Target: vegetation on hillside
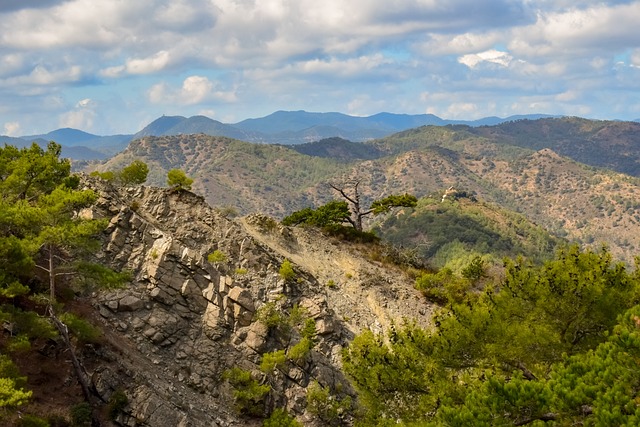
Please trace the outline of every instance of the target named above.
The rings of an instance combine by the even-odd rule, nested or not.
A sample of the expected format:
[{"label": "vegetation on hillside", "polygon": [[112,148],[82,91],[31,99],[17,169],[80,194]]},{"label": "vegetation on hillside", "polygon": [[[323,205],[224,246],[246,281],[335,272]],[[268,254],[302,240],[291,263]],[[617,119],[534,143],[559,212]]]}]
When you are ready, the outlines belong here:
[{"label": "vegetation on hillside", "polygon": [[343,196],[344,200],[335,200],[314,209],[308,207],[299,211],[297,211],[286,217],[281,221],[285,225],[296,225],[303,224],[321,227],[337,226],[348,223],[358,232],[363,232],[363,218],[372,214],[375,216],[388,213],[392,208],[405,207],[414,207],[417,202],[417,198],[411,194],[396,195],[392,195],[373,201],[368,209],[361,206],[358,190],[358,183],[355,183],[350,194],[346,189],[331,185]]},{"label": "vegetation on hillside", "polygon": [[90,176],[96,176],[109,182],[113,182],[119,185],[128,186],[132,186],[144,184],[146,182],[149,171],[147,164],[139,160],[134,160],[130,165],[126,166],[119,170],[113,171],[109,170],[104,172],[93,171]]},{"label": "vegetation on hillside", "polygon": [[461,301],[451,300],[435,317],[436,330],[426,331],[410,323],[393,327],[385,337],[367,331],[357,337],[343,355],[344,368],[359,391],[359,401],[362,406],[359,421],[361,426],[388,425],[540,425],[546,421],[575,425],[635,425],[640,414],[635,400],[640,379],[638,361],[640,351],[640,276],[613,262],[608,251],[582,252],[575,246],[560,251],[556,258],[538,267],[523,260],[507,261],[505,279],[485,285],[482,291],[469,291]]},{"label": "vegetation on hillside", "polygon": [[507,122],[494,126],[486,126],[475,128],[467,128],[468,132],[488,138],[501,144],[506,144],[536,150],[548,148],[562,155],[588,165],[606,168],[634,176],[640,176],[640,164],[636,149],[640,132],[640,124],[633,122],[619,122],[591,120],[575,117],[565,117],[561,118],[549,118],[537,120],[522,120]]},{"label": "vegetation on hillside", "polygon": [[[0,403],[4,410],[0,416],[11,416],[9,409],[25,405],[32,393],[26,390],[29,380],[20,376],[11,361],[11,357],[22,358],[34,343],[38,344],[44,339],[54,339],[64,348],[85,400],[90,405],[95,404],[84,370],[78,357],[76,344],[95,342],[99,336],[98,331],[81,318],[67,312],[65,306],[74,296],[80,285],[117,285],[128,278],[127,273],[116,273],[96,264],[87,262],[89,254],[99,245],[96,236],[106,225],[104,221],[86,218],[80,212],[96,200],[96,194],[90,190],[78,190],[79,178],[70,174],[69,160],[59,158],[61,147],[51,141],[45,150],[34,144],[28,148],[18,149],[8,145],[0,150],[0,317],[5,325],[5,332],[0,342],[0,356],[3,368],[0,372]],[[72,343],[70,335],[77,339]]]},{"label": "vegetation on hillside", "polygon": [[[297,424],[283,409],[273,410],[274,389],[282,378],[302,370],[308,383],[306,409],[325,425],[339,425],[354,416],[359,425],[577,425],[636,425],[640,418],[637,391],[640,387],[640,273],[614,261],[609,250],[581,250],[576,246],[562,247],[554,259],[548,259],[560,242],[521,216],[498,208],[480,198],[440,197],[387,196],[361,208],[359,198],[338,185],[332,187],[346,199],[296,211],[282,222],[334,228],[348,222],[358,231],[357,221],[369,214],[387,214],[374,227],[384,238],[430,260],[433,270],[418,273],[415,286],[427,301],[439,305],[432,330],[425,330],[409,322],[396,325],[383,335],[364,331],[343,353],[344,368],[358,391],[358,399],[320,385],[306,368],[317,341],[315,323],[299,306],[266,304],[256,316],[268,330],[271,348],[259,358],[261,373],[232,369],[226,373],[239,412],[249,416],[270,416],[265,425]],[[67,161],[60,158],[60,146],[52,142],[47,148],[0,148],[0,318],[7,325],[0,341],[0,407],[8,420],[17,408],[27,411],[33,393],[15,361],[46,339],[65,349],[86,399],[69,416],[90,418],[94,403],[77,356],[84,343],[99,340],[99,332],[80,317],[66,310],[83,284],[118,284],[128,278],[86,261],[97,246],[96,236],[106,224],[82,213],[96,198],[95,192],[80,189]],[[422,128],[399,135],[395,147],[387,140],[388,157],[379,163],[398,173],[390,178],[370,163],[369,201],[372,190],[406,184],[419,173],[410,167],[428,156],[434,171],[467,171],[478,186],[468,193],[510,192],[525,212],[559,209],[584,197],[590,202],[547,227],[559,231],[565,226],[580,229],[593,226],[579,222],[590,214],[594,222],[612,220],[618,229],[640,223],[636,198],[637,183],[566,161],[548,150],[524,157],[518,147],[498,154],[498,146],[462,128]],[[186,161],[189,174],[204,166],[232,173],[218,176],[248,186],[259,181],[267,194],[272,180],[282,193],[331,179],[344,170],[333,161],[295,154],[283,158],[283,147],[262,147],[231,140],[185,137],[161,155],[147,147],[156,158],[151,164],[136,159],[111,177],[122,185],[142,184],[157,166],[172,166],[166,174],[167,184],[175,189],[190,189],[193,181],[181,168]],[[294,287],[301,275],[287,259],[280,266],[279,279]],[[207,259],[223,266],[228,257],[217,249]],[[403,157],[399,152],[410,147],[415,152]],[[500,263],[500,276],[488,269]],[[206,152],[219,163],[206,163]],[[242,168],[261,169],[251,176]],[[390,214],[391,206],[405,208]],[[47,416],[39,412],[25,417]],[[110,179],[106,171],[98,175]]]},{"label": "vegetation on hillside", "polygon": [[554,237],[540,227],[533,224],[523,216],[483,201],[473,201],[468,198],[447,199],[443,201],[439,195],[420,198],[415,209],[407,209],[396,215],[388,215],[380,222],[375,224],[373,230],[384,240],[411,250],[437,268],[450,267],[459,273],[464,264],[460,259],[466,259],[478,255],[482,256],[487,255],[492,259],[499,262],[505,256],[515,257],[522,255],[537,261],[542,261],[551,257],[561,240]]},{"label": "vegetation on hillside", "polygon": [[[139,158],[149,165],[149,184],[165,185],[167,170],[178,167],[194,178],[194,189],[215,205],[233,207],[241,214],[261,212],[280,218],[309,206],[319,206],[333,199],[333,191],[325,184],[366,176],[367,180],[361,186],[363,201],[368,203],[383,194],[399,194],[407,192],[422,197],[452,186],[466,189],[482,199],[519,212],[554,235],[595,247],[606,241],[614,254],[630,263],[638,249],[633,236],[640,234],[640,210],[634,200],[640,199],[640,187],[636,179],[578,164],[547,149],[534,151],[550,144],[558,138],[565,138],[557,144],[568,149],[558,151],[568,156],[584,155],[598,158],[597,147],[636,162],[632,148],[635,140],[632,123],[602,122],[566,118],[530,121],[526,120],[495,126],[476,128],[465,126],[425,126],[354,146],[356,153],[345,153],[345,142],[331,140],[309,145],[309,155],[298,154],[292,147],[252,144],[227,138],[202,135],[184,135],[161,137],[148,137],[132,142],[127,150],[110,160],[104,168],[119,169]],[[355,159],[362,150],[376,156],[365,160]],[[541,143],[536,145],[533,137],[539,134]]]}]

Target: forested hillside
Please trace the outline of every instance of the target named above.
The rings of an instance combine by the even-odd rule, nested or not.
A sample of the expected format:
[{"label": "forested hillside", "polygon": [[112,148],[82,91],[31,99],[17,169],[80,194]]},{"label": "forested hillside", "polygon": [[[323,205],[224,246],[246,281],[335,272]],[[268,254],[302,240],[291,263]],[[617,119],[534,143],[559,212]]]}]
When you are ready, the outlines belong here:
[{"label": "forested hillside", "polygon": [[[636,425],[640,420],[637,391],[640,387],[640,274],[604,249],[586,250],[553,237],[521,215],[480,198],[486,183],[473,192],[448,187],[421,198],[390,193],[360,200],[352,191],[372,191],[374,180],[330,188],[343,199],[308,209],[281,224],[262,213],[236,219],[188,190],[191,178],[175,165],[199,161],[198,152],[259,163],[265,169],[261,179],[298,172],[299,165],[317,165],[324,180],[345,164],[295,153],[290,171],[267,167],[280,161],[283,147],[258,147],[232,140],[185,136],[171,150],[168,137],[166,151],[145,163],[148,147],[139,146],[141,157],[90,178],[71,175],[69,162],[60,158],[60,147],[52,142],[47,149],[4,147],[0,152],[0,314],[5,324],[0,341],[0,419],[4,425],[26,426],[113,425],[132,427],[191,424],[195,426],[301,426]],[[454,140],[450,147],[428,146],[375,161],[349,163],[350,168],[369,166],[369,171],[397,169],[399,159],[421,159],[430,171],[454,173],[484,168],[500,175],[522,163],[564,173],[564,180],[589,173],[624,185],[619,175],[591,170],[544,150],[508,163],[509,155],[497,156],[493,167],[461,149]],[[356,200],[373,219],[362,232],[347,218]],[[167,189],[140,185],[166,168]],[[385,244],[366,231],[371,225],[396,246]],[[399,173],[417,180],[423,175]]]},{"label": "forested hillside", "polygon": [[[450,187],[476,195],[483,200],[518,212],[555,235],[597,248],[603,243],[607,244],[614,255],[630,263],[639,249],[640,220],[640,190],[636,178],[578,163],[543,146],[555,141],[554,136],[565,135],[565,142],[555,144],[568,155],[582,155],[597,159],[602,150],[624,157],[633,162],[634,133],[628,129],[634,123],[595,122],[576,119],[541,119],[543,120],[506,123],[502,127],[428,126],[405,131],[389,137],[360,144],[338,139],[334,139],[293,147],[252,144],[225,138],[196,135],[149,137],[132,142],[128,149],[99,168],[103,170],[120,167],[139,157],[151,167],[150,183],[163,186],[165,173],[171,168],[182,168],[194,179],[194,188],[212,204],[234,209],[241,214],[259,211],[280,218],[305,207],[315,207],[337,197],[329,184],[359,179],[363,200],[369,202],[384,195],[409,192],[419,197],[444,192]],[[536,123],[540,128],[542,143],[533,144]],[[605,135],[620,135],[610,140]],[[570,141],[583,141],[574,146]]]}]

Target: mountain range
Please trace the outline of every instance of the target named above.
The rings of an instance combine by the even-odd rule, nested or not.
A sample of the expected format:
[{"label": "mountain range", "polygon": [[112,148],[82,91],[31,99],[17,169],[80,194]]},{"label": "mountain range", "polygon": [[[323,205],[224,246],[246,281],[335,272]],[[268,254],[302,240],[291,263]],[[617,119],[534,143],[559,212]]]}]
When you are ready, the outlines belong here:
[{"label": "mountain range", "polygon": [[[340,196],[327,184],[359,180],[363,205],[385,195],[408,192],[420,197],[432,196],[437,200],[450,186],[476,196],[481,200],[519,213],[557,236],[590,245],[607,244],[615,255],[630,262],[640,249],[640,138],[640,123],[590,120],[571,117],[513,121],[491,126],[472,127],[467,125],[423,126],[396,133],[387,137],[363,142],[355,142],[335,137],[306,144],[290,145],[257,144],[224,137],[190,134],[142,137],[131,142],[128,148],[100,166],[99,170],[117,170],[136,160],[143,160],[150,168],[148,184],[165,186],[167,170],[178,167],[195,179],[194,190],[213,205],[222,208],[232,207],[241,214],[260,212],[280,218],[305,207],[316,207]],[[429,240],[429,229],[415,226],[414,241]]]},{"label": "mountain range", "polygon": [[511,121],[526,119],[532,120],[551,116],[539,114],[512,116],[506,118],[490,117],[472,121],[450,120],[443,119],[431,114],[410,115],[406,114],[381,113],[366,117],[358,117],[335,112],[323,113],[300,111],[278,111],[265,117],[249,119],[233,124],[226,124],[204,116],[162,116],[150,123],[136,134],[101,136],[70,128],[58,129],[45,134],[16,137],[0,136],[0,142],[18,146],[26,146],[35,141],[41,145],[53,140],[63,146],[63,156],[78,160],[103,160],[122,150],[133,140],[147,136],[161,136],[200,133],[213,136],[223,136],[249,142],[286,145],[306,143],[332,137],[338,137],[358,142],[384,137],[400,131],[426,125],[442,126],[452,124],[475,126],[488,126]]}]

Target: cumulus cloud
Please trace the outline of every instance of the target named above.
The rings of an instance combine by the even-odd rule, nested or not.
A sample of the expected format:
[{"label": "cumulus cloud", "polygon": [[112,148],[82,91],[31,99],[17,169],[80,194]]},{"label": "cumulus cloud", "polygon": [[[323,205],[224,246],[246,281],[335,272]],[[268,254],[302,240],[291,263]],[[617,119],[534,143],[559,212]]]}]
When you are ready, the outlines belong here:
[{"label": "cumulus cloud", "polygon": [[85,131],[89,131],[93,129],[97,114],[96,110],[98,106],[96,102],[89,98],[85,98],[77,102],[72,110],[66,112],[61,115],[59,121],[60,127],[66,127],[85,130]]},{"label": "cumulus cloud", "polygon": [[156,104],[169,104],[192,105],[215,101],[230,102],[236,101],[236,95],[234,91],[224,91],[217,88],[217,85],[206,77],[200,76],[190,76],[185,79],[180,88],[173,88],[166,83],[160,83],[153,86],[148,92],[148,98],[151,103]]},{"label": "cumulus cloud", "polygon": [[131,74],[148,74],[159,71],[166,67],[170,60],[170,56],[169,52],[162,50],[150,57],[146,58],[128,60],[125,69]]},{"label": "cumulus cloud", "polygon": [[51,69],[46,66],[38,63],[28,74],[14,75],[5,79],[0,79],[0,87],[11,87],[19,93],[27,94],[34,93],[33,88],[36,87],[35,92],[43,93],[38,87],[48,87],[76,83],[83,79],[84,77],[81,67],[77,65],[70,66],[58,69]]},{"label": "cumulus cloud", "polygon": [[8,122],[4,124],[4,135],[11,136],[17,136],[19,135],[21,130],[20,123],[18,122]]},{"label": "cumulus cloud", "polygon": [[475,68],[479,64],[486,62],[495,64],[507,67],[512,62],[513,58],[508,52],[499,51],[494,49],[491,49],[486,51],[475,54],[470,54],[464,55],[458,58],[459,62],[471,68]]},{"label": "cumulus cloud", "polygon": [[[258,110],[266,114],[276,109],[304,108],[361,112],[367,107],[384,109],[403,108],[407,112],[423,112],[433,108],[443,114],[491,114],[511,111],[511,104],[527,110],[533,105],[550,110],[578,108],[593,100],[582,100],[585,86],[604,94],[597,108],[604,110],[606,94],[620,93],[620,88],[636,88],[640,63],[640,32],[636,31],[640,1],[562,0],[451,0],[443,3],[431,0],[324,0],[138,0],[133,2],[106,0],[26,0],[0,3],[0,94],[6,101],[28,96],[34,105],[44,104],[44,97],[61,98],[66,107],[55,114],[72,114],[79,87],[94,100],[93,90],[120,99],[119,108],[144,108],[140,100],[148,100],[155,105],[208,109],[208,103],[225,103],[225,112],[216,107],[217,114],[244,118]],[[5,120],[29,126],[17,108],[2,114]],[[490,91],[505,105],[496,107],[473,97],[476,92],[486,97]],[[445,94],[441,99],[430,97],[428,103],[416,102],[416,93]],[[544,100],[520,101],[542,92]],[[630,95],[629,112],[640,103]]]},{"label": "cumulus cloud", "polygon": [[510,49],[520,55],[534,56],[581,55],[587,52],[610,52],[611,49],[632,48],[640,44],[640,34],[637,30],[637,18],[640,14],[640,2],[635,1],[628,3],[611,5],[598,3],[590,7],[580,8],[572,8],[568,10],[540,12],[537,21],[532,25],[514,28],[512,32],[513,37],[509,45]]},{"label": "cumulus cloud", "polygon": [[25,66],[26,60],[24,55],[19,54],[15,53],[11,53],[0,57],[0,78],[12,76],[18,74],[23,71]]}]

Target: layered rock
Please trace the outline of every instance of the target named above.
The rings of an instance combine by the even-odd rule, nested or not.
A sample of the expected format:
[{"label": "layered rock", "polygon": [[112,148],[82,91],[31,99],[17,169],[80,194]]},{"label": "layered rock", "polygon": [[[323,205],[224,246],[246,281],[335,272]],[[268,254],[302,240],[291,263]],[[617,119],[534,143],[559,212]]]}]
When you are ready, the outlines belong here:
[{"label": "layered rock", "polygon": [[[353,393],[340,368],[341,349],[363,328],[382,330],[392,322],[410,314],[422,322],[428,322],[429,309],[412,288],[411,281],[398,272],[389,271],[327,241],[316,233],[282,227],[271,218],[258,215],[236,220],[224,218],[193,193],[146,187],[114,188],[99,180],[88,180],[87,184],[101,195],[93,209],[82,215],[109,218],[102,251],[95,256],[118,271],[131,271],[132,279],[127,288],[96,294],[95,303],[109,345],[102,349],[102,360],[93,371],[93,385],[106,402],[114,391],[125,392],[129,403],[116,422],[124,426],[233,426],[250,425],[234,411],[231,390],[222,378],[224,372],[235,365],[262,375],[257,368],[263,353],[275,349],[276,341],[266,326],[256,319],[256,312],[268,302],[286,307],[299,306],[315,321],[317,339],[309,357],[302,363],[271,380],[273,389],[268,405],[286,408],[306,425],[322,425],[305,411],[307,387],[311,381],[348,393]],[[286,282],[278,272],[285,257],[294,262],[297,280]],[[209,262],[207,256],[217,250],[227,255],[224,262]]]}]

